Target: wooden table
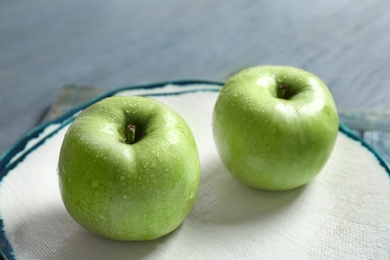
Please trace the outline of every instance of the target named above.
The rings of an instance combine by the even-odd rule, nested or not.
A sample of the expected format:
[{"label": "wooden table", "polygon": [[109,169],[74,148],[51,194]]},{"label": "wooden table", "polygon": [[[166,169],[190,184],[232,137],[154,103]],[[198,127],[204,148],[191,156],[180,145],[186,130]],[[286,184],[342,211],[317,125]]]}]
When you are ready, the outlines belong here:
[{"label": "wooden table", "polygon": [[[269,64],[291,65],[308,70],[318,75],[329,85],[340,111],[349,111],[345,115],[355,123],[360,123],[373,115],[379,115],[372,125],[381,125],[380,135],[387,136],[388,121],[386,111],[390,109],[390,32],[390,2],[386,0],[360,1],[340,0],[321,1],[253,0],[213,1],[180,1],[176,0],[160,1],[98,1],[2,0],[0,6],[0,153],[4,153],[21,136],[40,122],[65,84],[90,85],[100,86],[104,91],[132,84],[186,78],[224,80],[234,73],[249,66]],[[379,140],[375,130],[374,139]]]}]

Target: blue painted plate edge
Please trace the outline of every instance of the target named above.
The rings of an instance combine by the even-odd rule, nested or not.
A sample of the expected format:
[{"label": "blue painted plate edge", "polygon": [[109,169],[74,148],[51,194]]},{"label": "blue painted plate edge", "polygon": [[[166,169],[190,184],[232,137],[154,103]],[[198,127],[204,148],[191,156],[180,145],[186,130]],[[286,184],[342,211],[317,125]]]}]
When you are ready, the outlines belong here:
[{"label": "blue painted plate edge", "polygon": [[[165,81],[161,82],[141,84],[122,87],[111,91],[106,92],[68,111],[59,117],[35,127],[29,131],[23,136],[9,149],[0,157],[0,182],[9,170],[15,167],[17,163],[21,161],[19,159],[13,163],[9,164],[13,157],[24,149],[30,140],[39,136],[43,131],[47,127],[54,124],[61,124],[60,128],[74,119],[74,114],[82,110],[96,102],[107,97],[115,95],[117,93],[128,90],[132,90],[153,89],[162,87],[166,85],[173,85],[183,87],[194,84],[201,85],[213,85],[220,88],[225,82],[208,80],[197,80],[189,79],[187,80]],[[170,95],[190,93],[198,91],[200,90],[190,90],[180,92],[148,94],[148,96]],[[20,157],[25,157],[34,147],[38,146],[42,143],[40,142],[26,152]],[[212,91],[211,89],[204,91]]]},{"label": "blue painted plate edge", "polygon": [[[61,116],[38,126],[32,129],[23,136],[9,149],[0,157],[0,183],[8,172],[14,168],[30,153],[45,142],[49,138],[73,120],[76,113],[84,109],[94,103],[100,100],[114,95],[122,91],[131,90],[153,89],[162,87],[166,85],[173,85],[181,87],[185,87],[189,85],[213,85],[220,88],[224,85],[223,81],[189,79],[188,79],[182,79],[184,80],[163,81],[154,83],[150,83],[127,86],[123,87],[107,92],[68,111]],[[386,171],[390,178],[390,165],[379,152],[378,152],[370,145],[358,136],[349,128],[340,121],[339,131],[343,133],[350,138],[358,142],[373,154],[377,159],[379,163]],[[7,260],[15,259],[11,245],[6,237],[3,220],[0,215],[0,258]],[[49,126],[54,124],[61,124],[58,128],[38,142],[34,146],[27,150],[18,158],[14,162],[10,163],[13,157],[22,151],[30,140],[37,137]],[[149,94],[148,96],[183,94],[200,91],[198,90],[189,90],[189,91]],[[217,91],[212,89],[203,89],[203,91]]]}]

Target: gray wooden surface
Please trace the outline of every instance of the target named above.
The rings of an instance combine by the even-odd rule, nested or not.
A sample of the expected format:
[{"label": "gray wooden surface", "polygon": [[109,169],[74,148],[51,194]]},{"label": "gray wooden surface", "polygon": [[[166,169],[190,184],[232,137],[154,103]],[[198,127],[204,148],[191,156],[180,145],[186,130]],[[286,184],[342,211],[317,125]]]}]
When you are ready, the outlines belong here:
[{"label": "gray wooden surface", "polygon": [[132,84],[174,79],[193,78],[223,80],[240,69],[254,65],[275,64],[291,65],[311,71],[319,76],[329,85],[339,109],[371,113],[390,109],[390,0],[364,0],[360,1],[342,0],[313,1],[307,0],[294,1],[286,0],[229,0],[223,1],[207,0],[191,1],[169,0],[164,1],[120,0],[102,1],[0,0],[0,154],[4,153],[13,143],[41,120],[45,112],[55,100],[61,89],[65,84],[96,85],[108,90]]}]

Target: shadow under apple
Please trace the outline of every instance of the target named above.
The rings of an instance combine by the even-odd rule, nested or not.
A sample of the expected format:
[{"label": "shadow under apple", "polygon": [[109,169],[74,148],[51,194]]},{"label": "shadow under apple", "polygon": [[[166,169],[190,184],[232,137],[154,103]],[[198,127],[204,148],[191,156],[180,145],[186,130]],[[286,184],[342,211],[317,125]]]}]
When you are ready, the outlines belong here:
[{"label": "shadow under apple", "polygon": [[260,221],[271,216],[279,214],[286,210],[297,200],[307,187],[307,185],[288,191],[267,191],[259,190],[246,186],[231,176],[221,162],[215,158],[204,167],[199,197],[196,206],[200,209],[197,213],[203,223],[216,224],[245,224],[252,221]]},{"label": "shadow under apple", "polygon": [[171,233],[159,239],[148,241],[131,241],[125,242],[112,240],[97,236],[89,232],[77,224],[68,214],[65,209],[59,205],[58,207],[49,209],[46,211],[31,215],[18,225],[16,229],[9,232],[7,235],[10,240],[17,259],[49,259],[54,259],[58,260],[73,259],[75,260],[82,259],[144,259],[150,257],[156,249],[162,246],[175,236],[175,232],[179,232],[181,226]]},{"label": "shadow under apple", "polygon": [[[167,251],[181,250],[181,243],[187,244],[196,239],[198,246],[203,246],[202,241],[206,240],[213,228],[224,225],[239,228],[243,225],[249,227],[255,222],[265,221],[270,217],[283,215],[284,211],[294,204],[303,192],[305,187],[283,192],[270,192],[253,189],[243,185],[231,176],[217,158],[211,158],[203,166],[199,193],[195,207],[181,226],[171,233],[162,238],[151,241],[121,242],[99,237],[87,231],[76,223],[67,213],[63,204],[59,202],[44,210],[39,210],[23,217],[14,230],[10,230],[7,234],[15,251],[19,253],[20,259],[133,259],[158,258]],[[204,234],[198,230],[205,230]]]},{"label": "shadow under apple", "polygon": [[[57,256],[62,256],[54,259],[131,259],[146,259],[152,257],[153,253],[158,253],[158,248],[163,246],[167,242],[174,237],[177,230],[161,238],[150,241],[116,241],[100,237],[90,233],[87,231],[80,228],[77,233],[75,232],[63,242],[61,247],[57,252]],[[180,229],[179,225],[178,229]]]}]

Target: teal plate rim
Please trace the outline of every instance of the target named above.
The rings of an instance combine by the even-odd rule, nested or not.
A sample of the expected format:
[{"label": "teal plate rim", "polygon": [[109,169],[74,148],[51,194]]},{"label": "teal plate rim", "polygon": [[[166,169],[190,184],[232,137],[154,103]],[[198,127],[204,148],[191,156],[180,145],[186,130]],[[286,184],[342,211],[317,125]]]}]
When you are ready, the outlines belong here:
[{"label": "teal plate rim", "polygon": [[[102,99],[115,95],[115,94],[123,91],[132,90],[153,89],[171,85],[184,88],[190,85],[212,85],[218,88],[203,88],[180,91],[175,91],[169,92],[148,94],[147,96],[180,95],[202,91],[211,91],[218,92],[224,84],[224,81],[189,79],[182,79],[184,80],[163,81],[159,82],[133,85],[118,88],[114,90],[108,91],[68,111],[62,115],[54,119],[35,127],[29,131],[23,136],[0,157],[0,183],[7,174],[21,162],[23,161],[26,156],[43,144],[48,139],[55,134],[61,129],[73,121],[77,113],[94,103]],[[346,135],[348,137],[358,142],[375,156],[382,167],[383,167],[390,177],[390,165],[379,152],[378,152],[369,144],[354,133],[351,129],[341,122],[339,123],[339,131]],[[7,260],[16,259],[11,245],[7,238],[5,233],[3,220],[0,214],[0,258]],[[23,152],[29,141],[37,137],[49,126],[55,124],[59,124],[59,127],[50,133],[41,140]],[[16,160],[12,161],[13,158],[22,152]]]}]

